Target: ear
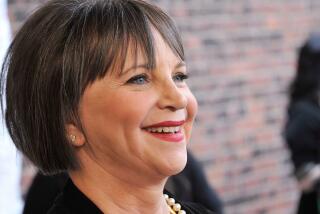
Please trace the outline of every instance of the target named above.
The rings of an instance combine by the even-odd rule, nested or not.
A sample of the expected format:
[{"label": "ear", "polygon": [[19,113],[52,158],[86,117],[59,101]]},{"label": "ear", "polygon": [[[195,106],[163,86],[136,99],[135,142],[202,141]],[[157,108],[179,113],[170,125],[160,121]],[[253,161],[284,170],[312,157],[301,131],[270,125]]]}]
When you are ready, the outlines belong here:
[{"label": "ear", "polygon": [[86,141],[85,137],[83,133],[78,127],[71,123],[70,123],[66,125],[67,138],[68,138],[70,143],[74,146],[76,147],[80,147],[84,145]]}]

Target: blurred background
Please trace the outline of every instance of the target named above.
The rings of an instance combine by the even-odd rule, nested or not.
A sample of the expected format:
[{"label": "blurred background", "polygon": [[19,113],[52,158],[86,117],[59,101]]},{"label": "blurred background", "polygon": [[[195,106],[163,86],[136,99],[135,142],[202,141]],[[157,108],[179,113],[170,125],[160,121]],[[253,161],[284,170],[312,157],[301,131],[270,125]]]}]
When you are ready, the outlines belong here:
[{"label": "blurred background", "polygon": [[[254,213],[261,214],[268,213],[291,214],[295,212],[298,195],[297,183],[292,175],[293,169],[290,158],[290,154],[282,136],[283,127],[286,120],[287,90],[289,83],[293,77],[296,64],[297,48],[301,46],[311,31],[320,29],[320,0],[153,0],[153,2],[167,11],[173,17],[181,31],[186,50],[188,69],[191,77],[189,84],[199,103],[199,111],[193,133],[190,148],[203,165],[210,184],[215,187],[225,206],[225,213],[229,214]],[[8,0],[8,11],[13,36],[32,11],[45,0]],[[26,191],[36,170],[25,161],[22,176],[22,192]]]}]

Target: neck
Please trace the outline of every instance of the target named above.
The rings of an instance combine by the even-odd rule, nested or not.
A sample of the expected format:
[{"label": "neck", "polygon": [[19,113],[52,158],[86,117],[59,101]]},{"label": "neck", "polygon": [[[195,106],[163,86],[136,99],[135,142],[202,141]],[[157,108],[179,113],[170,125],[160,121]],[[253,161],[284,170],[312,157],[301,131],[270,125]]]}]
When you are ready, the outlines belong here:
[{"label": "neck", "polygon": [[[85,194],[102,212],[107,214],[114,213],[124,214],[127,213],[144,213],[167,214],[169,213],[169,209],[163,195],[163,191],[166,178],[155,180],[151,177],[147,183],[145,177],[139,179],[139,175],[143,177],[142,173],[135,173],[140,175],[130,174],[130,171],[122,169],[123,175],[119,173],[115,175],[111,168],[110,170],[106,169],[97,163],[96,161],[86,154],[81,160],[87,164],[83,164],[80,170],[72,171],[69,173],[72,180],[79,190]],[[144,180],[144,185],[140,182]],[[122,170],[116,169],[118,172]]]}]

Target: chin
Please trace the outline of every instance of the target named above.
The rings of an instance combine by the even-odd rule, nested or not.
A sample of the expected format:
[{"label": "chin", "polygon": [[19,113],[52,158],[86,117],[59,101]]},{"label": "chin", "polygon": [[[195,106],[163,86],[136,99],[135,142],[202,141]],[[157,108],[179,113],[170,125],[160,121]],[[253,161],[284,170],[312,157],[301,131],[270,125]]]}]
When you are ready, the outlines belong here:
[{"label": "chin", "polygon": [[187,153],[185,152],[183,153],[177,154],[169,158],[169,161],[166,161],[165,167],[164,165],[162,169],[163,170],[161,170],[165,176],[170,176],[175,175],[179,173],[185,168],[187,161]]}]

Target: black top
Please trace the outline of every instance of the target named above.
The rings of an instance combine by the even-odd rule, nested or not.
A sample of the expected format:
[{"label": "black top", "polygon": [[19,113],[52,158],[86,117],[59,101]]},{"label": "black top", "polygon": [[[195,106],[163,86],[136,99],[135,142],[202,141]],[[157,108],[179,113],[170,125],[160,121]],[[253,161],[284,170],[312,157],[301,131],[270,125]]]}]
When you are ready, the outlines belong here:
[{"label": "black top", "polygon": [[285,133],[285,137],[292,155],[291,157],[293,162],[296,169],[298,169],[302,166],[307,163],[320,163],[320,110],[319,106],[308,101],[298,101],[290,107],[289,111],[288,120],[286,126]]},{"label": "black top", "polygon": [[[102,211],[79,190],[73,183],[70,179],[69,179],[62,193],[58,196],[53,205],[47,214],[102,214]],[[200,205],[193,203],[187,203],[177,202],[181,204],[183,210],[185,210],[187,214],[213,214],[213,212],[206,209]],[[170,193],[165,192],[171,197]]]},{"label": "black top", "polygon": [[40,214],[47,213],[56,197],[62,192],[65,185],[69,177],[67,173],[60,173],[56,175],[52,175],[50,176],[42,174],[38,172],[34,178],[32,183],[25,197],[25,201],[24,205],[23,214],[33,214],[38,213]]}]

